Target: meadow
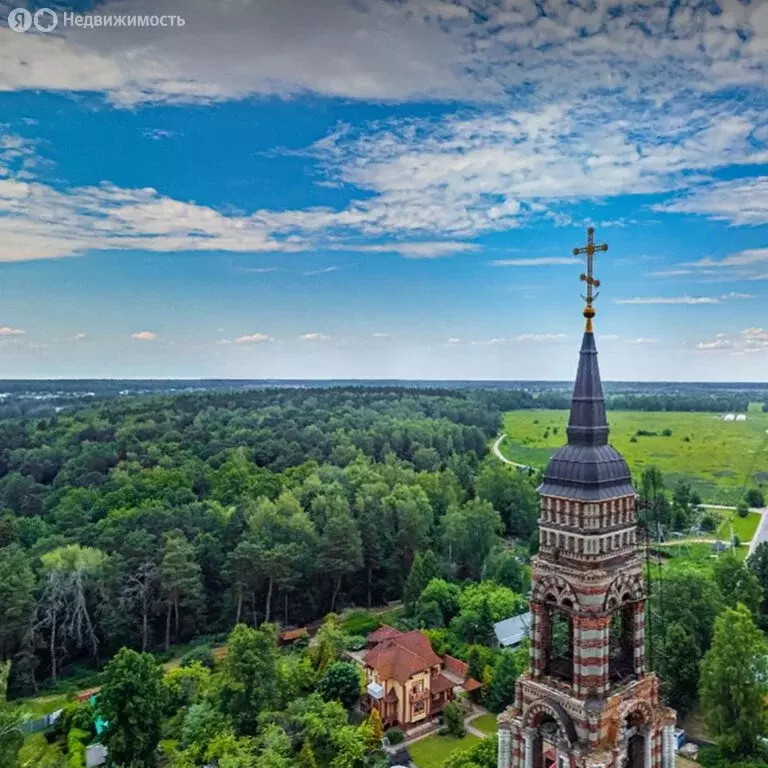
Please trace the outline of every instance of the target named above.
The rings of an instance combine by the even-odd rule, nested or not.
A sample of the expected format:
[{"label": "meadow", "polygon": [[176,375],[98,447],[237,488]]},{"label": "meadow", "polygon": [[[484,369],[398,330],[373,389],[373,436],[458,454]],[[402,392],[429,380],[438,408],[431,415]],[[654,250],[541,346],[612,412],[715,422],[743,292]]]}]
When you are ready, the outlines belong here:
[{"label": "meadow", "polygon": [[[660,412],[616,411],[609,413],[610,443],[626,458],[636,483],[645,467],[656,466],[663,472],[667,486],[672,488],[680,478],[686,479],[706,502],[717,504],[734,504],[740,497],[745,486],[768,487],[768,414],[751,407],[745,422],[724,422],[719,414],[696,412]],[[510,460],[543,469],[553,453],[566,442],[567,410],[519,410],[505,413],[504,426],[506,437],[499,449]],[[641,431],[654,434],[637,434]]]}]

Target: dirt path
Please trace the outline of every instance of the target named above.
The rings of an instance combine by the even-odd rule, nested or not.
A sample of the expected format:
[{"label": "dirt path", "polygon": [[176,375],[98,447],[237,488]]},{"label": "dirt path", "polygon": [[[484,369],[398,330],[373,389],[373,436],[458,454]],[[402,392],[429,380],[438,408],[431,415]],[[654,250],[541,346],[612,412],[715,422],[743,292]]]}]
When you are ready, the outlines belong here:
[{"label": "dirt path", "polygon": [[500,445],[506,435],[502,433],[493,444],[492,449],[496,457],[504,463],[508,465],[527,470],[532,468],[527,465],[515,462],[508,459],[500,452]]}]

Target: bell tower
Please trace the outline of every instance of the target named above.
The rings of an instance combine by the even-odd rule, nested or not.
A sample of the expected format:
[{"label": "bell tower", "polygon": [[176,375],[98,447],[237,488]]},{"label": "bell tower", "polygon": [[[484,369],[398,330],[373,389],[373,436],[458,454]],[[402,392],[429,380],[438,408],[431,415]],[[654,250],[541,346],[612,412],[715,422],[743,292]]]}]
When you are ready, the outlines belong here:
[{"label": "bell tower", "polygon": [[588,285],[583,314],[586,319],[567,430],[568,443],[551,458],[540,487],[539,553],[532,558],[531,647],[529,670],[518,679],[514,704],[499,716],[499,768],[674,768],[674,728],[676,713],[660,703],[658,677],[645,671],[645,585],[636,525],[636,496],[626,461],[608,442],[608,428],[593,329],[595,289],[601,283],[592,276],[594,253],[608,250],[606,245],[595,245],[591,226],[586,247],[573,250],[587,255],[587,272],[580,277]]}]

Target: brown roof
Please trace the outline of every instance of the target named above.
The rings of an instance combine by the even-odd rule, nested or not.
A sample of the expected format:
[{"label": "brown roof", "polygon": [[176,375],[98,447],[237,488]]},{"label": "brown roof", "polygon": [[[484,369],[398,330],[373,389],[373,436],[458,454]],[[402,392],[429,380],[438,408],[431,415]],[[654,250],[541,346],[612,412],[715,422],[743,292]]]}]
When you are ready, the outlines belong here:
[{"label": "brown roof", "polygon": [[450,689],[453,688],[453,683],[444,675],[442,673],[435,675],[431,679],[430,688],[431,694],[438,694]]},{"label": "brown roof", "polygon": [[464,687],[467,692],[471,692],[478,689],[482,688],[482,683],[478,682],[478,681],[471,677],[467,677],[464,682]]},{"label": "brown roof", "polygon": [[302,627],[295,629],[283,630],[279,635],[279,640],[286,642],[295,640],[309,636],[306,627]]},{"label": "brown roof", "polygon": [[405,683],[414,674],[425,671],[434,666],[441,665],[441,659],[435,654],[427,637],[418,631],[414,630],[383,641],[370,650],[364,657],[364,663],[375,670],[381,680],[394,679],[401,683]]},{"label": "brown roof", "polygon": [[368,643],[378,643],[391,638],[400,636],[402,633],[396,629],[388,625],[385,624],[380,627],[368,635],[366,639]]}]

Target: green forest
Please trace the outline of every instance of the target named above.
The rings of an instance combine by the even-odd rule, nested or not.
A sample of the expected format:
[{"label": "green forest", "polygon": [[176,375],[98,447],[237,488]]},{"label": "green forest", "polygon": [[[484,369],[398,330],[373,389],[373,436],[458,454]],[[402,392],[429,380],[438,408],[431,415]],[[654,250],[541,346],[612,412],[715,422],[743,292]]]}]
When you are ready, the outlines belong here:
[{"label": "green forest", "polygon": [[[242,768],[369,768],[388,763],[381,747],[382,724],[355,711],[361,685],[359,669],[344,654],[364,647],[365,635],[383,623],[426,632],[435,650],[467,661],[470,675],[483,685],[472,697],[493,713],[512,703],[516,679],[527,666],[527,649],[495,650],[493,623],[525,610],[530,581],[529,556],[537,550],[537,479],[503,464],[488,452],[508,407],[528,408],[528,393],[507,391],[338,387],[103,398],[91,403],[38,407],[35,414],[0,421],[0,693],[0,739],[0,767],[39,765],[56,768],[84,766],[85,746],[97,738],[108,746],[113,765]],[[749,560],[665,564],[662,592],[655,589],[650,661],[665,675],[664,695],[685,714],[722,688],[716,658],[720,620],[742,626],[751,664],[764,647],[760,629],[768,620],[766,547]],[[696,508],[697,499],[668,492],[657,469],[637,479],[643,509],[669,527]],[[469,746],[447,754],[447,768],[494,768],[495,737],[474,744],[459,712],[447,709],[444,737]],[[712,732],[723,735],[724,754],[751,754],[762,719],[733,742],[727,714]],[[24,739],[17,727],[24,718],[62,707],[64,714],[49,732]],[[320,627],[312,642],[282,647],[278,637],[281,627]],[[101,690],[80,702],[74,694],[88,688]]]}]

